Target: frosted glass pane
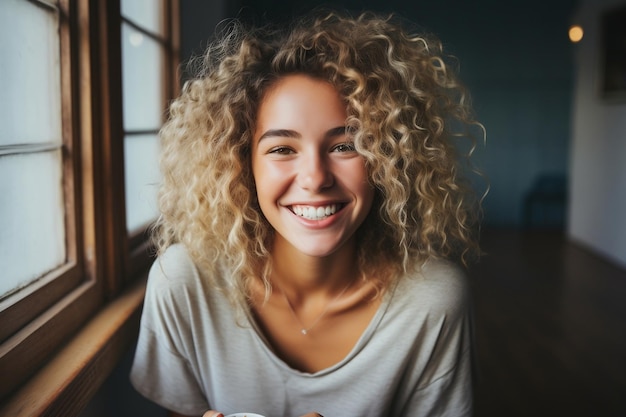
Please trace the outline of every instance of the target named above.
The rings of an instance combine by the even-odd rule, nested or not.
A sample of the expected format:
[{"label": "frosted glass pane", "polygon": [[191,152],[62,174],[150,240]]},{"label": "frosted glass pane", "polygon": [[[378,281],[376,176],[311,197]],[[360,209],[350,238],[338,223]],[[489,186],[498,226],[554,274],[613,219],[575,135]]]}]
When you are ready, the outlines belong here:
[{"label": "frosted glass pane", "polygon": [[0,297],[32,282],[45,273],[63,264],[66,258],[61,162],[60,151],[51,152],[0,156],[0,234],[0,263],[2,267],[0,283]]},{"label": "frosted glass pane", "polygon": [[163,35],[163,21],[162,16],[163,4],[163,0],[121,0],[121,14],[125,17],[141,27],[155,34]]},{"label": "frosted glass pane", "polygon": [[61,107],[58,17],[56,12],[23,0],[0,0],[0,145],[48,142],[61,143]]},{"label": "frosted glass pane", "polygon": [[124,126],[125,130],[155,130],[161,126],[164,109],[163,75],[164,53],[160,45],[152,39],[148,38],[128,25],[123,23],[122,30],[122,56],[123,78],[123,94]]},{"label": "frosted glass pane", "polygon": [[157,200],[157,188],[160,181],[159,160],[160,145],[157,135],[131,135],[124,138],[125,150],[125,173],[127,229],[131,233],[158,216]]}]

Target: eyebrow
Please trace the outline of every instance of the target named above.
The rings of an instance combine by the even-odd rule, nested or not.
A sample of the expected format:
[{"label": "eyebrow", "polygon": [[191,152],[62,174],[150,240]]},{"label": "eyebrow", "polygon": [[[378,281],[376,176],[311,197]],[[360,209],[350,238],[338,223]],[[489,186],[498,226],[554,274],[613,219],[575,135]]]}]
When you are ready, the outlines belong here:
[{"label": "eyebrow", "polygon": [[[301,139],[302,135],[298,132],[293,130],[285,129],[270,129],[265,132],[260,136],[258,140],[259,142],[264,139],[268,137],[280,137]],[[338,136],[345,134],[347,130],[345,126],[340,126],[329,129],[325,134],[325,138],[328,138]]]}]

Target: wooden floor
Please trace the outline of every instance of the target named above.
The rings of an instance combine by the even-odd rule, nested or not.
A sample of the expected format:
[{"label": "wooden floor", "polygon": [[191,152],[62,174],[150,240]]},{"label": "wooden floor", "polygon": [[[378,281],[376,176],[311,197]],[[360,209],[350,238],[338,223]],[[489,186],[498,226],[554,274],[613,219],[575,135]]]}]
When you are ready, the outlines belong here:
[{"label": "wooden floor", "polygon": [[626,416],[626,271],[563,238],[560,233],[505,231],[490,230],[483,233],[483,246],[488,254],[471,271],[474,293],[477,372],[476,417],[555,416]]}]

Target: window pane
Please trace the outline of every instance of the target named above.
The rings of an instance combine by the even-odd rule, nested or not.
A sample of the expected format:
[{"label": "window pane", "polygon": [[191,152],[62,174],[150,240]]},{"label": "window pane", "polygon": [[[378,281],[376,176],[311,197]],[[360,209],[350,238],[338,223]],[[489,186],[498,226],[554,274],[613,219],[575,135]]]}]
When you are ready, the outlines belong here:
[{"label": "window pane", "polygon": [[54,10],[38,6],[26,0],[1,0],[0,8],[0,90],[2,97],[0,101],[0,145],[48,142],[60,143],[61,139],[59,38],[58,15]]},{"label": "window pane", "polygon": [[2,279],[0,279],[0,297],[33,281],[45,273],[63,264],[66,258],[65,247],[64,212],[61,161],[61,150],[50,152],[0,156],[0,194],[2,201],[0,205],[0,265],[2,265]]},{"label": "window pane", "polygon": [[121,0],[121,14],[128,19],[133,21],[134,23],[151,32],[156,34],[163,35],[163,21],[162,16],[163,4],[163,0]]},{"label": "window pane", "polygon": [[144,135],[134,135],[126,136],[124,140],[125,148],[125,178],[127,221],[127,228],[129,232],[137,231],[147,223],[155,219],[158,213],[156,200],[157,188],[160,178],[160,174],[158,162],[159,158],[159,142],[156,134],[146,134]]},{"label": "window pane", "polygon": [[123,84],[124,127],[126,131],[139,130],[157,130],[161,125],[164,108],[163,73],[164,53],[161,46],[155,41],[137,31],[127,24],[122,24],[122,50]]}]

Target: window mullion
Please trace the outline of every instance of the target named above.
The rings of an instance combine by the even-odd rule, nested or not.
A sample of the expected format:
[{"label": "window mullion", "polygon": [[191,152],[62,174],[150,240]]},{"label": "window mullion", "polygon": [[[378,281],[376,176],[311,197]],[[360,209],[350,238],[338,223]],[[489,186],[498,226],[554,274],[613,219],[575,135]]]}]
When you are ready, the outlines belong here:
[{"label": "window mullion", "polygon": [[168,40],[142,27],[131,20],[122,16],[121,18],[124,23],[129,25],[135,30],[155,41],[163,46],[168,46]]},{"label": "window mullion", "polygon": [[0,146],[0,156],[35,153],[44,152],[54,151],[60,149],[63,145],[59,143],[51,142],[44,142],[46,143],[26,144],[18,144],[4,145]]},{"label": "window mullion", "polygon": [[58,13],[59,11],[57,4],[47,0],[26,0],[36,5],[44,8]]}]

